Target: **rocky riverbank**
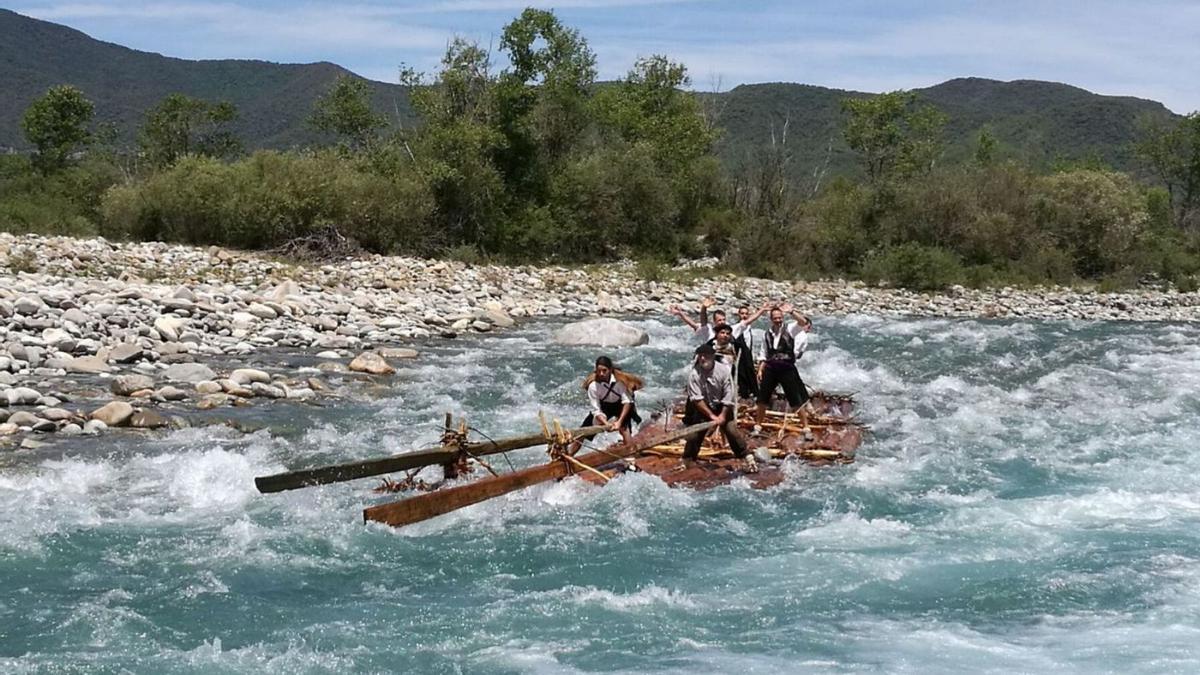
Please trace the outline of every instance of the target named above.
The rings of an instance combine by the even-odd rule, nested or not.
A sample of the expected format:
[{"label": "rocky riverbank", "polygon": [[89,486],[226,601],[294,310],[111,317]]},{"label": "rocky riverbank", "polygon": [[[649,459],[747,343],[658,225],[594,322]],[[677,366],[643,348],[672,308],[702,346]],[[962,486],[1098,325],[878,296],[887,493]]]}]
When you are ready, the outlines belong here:
[{"label": "rocky riverbank", "polygon": [[[102,240],[0,235],[0,438],[35,446],[38,442],[20,432],[97,433],[110,426],[161,427],[180,420],[160,411],[174,405],[212,409],[282,399],[305,405],[329,394],[328,378],[390,374],[394,360],[417,356],[410,346],[423,340],[508,327],[521,317],[661,313],[672,303],[692,307],[704,296],[713,296],[722,308],[784,297],[817,317],[850,314],[915,316],[1154,321],[1200,321],[1200,295],[1146,291],[1104,294],[1065,289],[980,291],[957,288],[947,294],[931,295],[844,282],[781,282],[691,273],[686,281],[648,281],[637,278],[634,265],[610,265],[595,269],[471,266],[456,262],[375,256],[325,265],[299,265],[252,253],[154,243],[118,244]],[[248,368],[250,357],[274,350],[313,354],[316,365],[302,369]]]}]

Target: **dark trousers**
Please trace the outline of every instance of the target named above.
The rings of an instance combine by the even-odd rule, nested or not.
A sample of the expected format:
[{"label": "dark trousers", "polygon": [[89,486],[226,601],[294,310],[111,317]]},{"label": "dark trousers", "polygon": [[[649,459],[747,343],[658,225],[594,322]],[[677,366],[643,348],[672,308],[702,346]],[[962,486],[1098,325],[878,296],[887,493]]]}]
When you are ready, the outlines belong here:
[{"label": "dark trousers", "polygon": [[[742,435],[733,416],[734,411],[730,408],[729,413],[730,419],[720,426],[721,431],[735,456],[739,458],[746,456],[747,452],[746,441]],[[695,401],[689,400],[686,405],[683,423],[686,426],[710,421],[708,417],[701,412]],[[697,458],[706,433],[698,433],[689,438],[686,442],[683,454],[683,459],[693,459]],[[719,416],[726,406],[718,403],[714,406],[710,404],[711,411]]]},{"label": "dark trousers", "polygon": [[765,365],[758,392],[758,402],[769,404],[776,388],[781,385],[790,406],[794,408],[800,406],[808,400],[809,394],[793,363],[789,361],[768,361]]},{"label": "dark trousers", "polygon": [[[606,418],[610,422],[616,421],[620,416],[623,409],[623,404],[619,402],[601,402],[600,407]],[[630,414],[624,421],[621,428],[630,429],[634,423],[641,423],[642,420],[637,412],[636,403],[631,409]],[[594,413],[589,413],[582,423],[582,427],[592,426],[594,421]]]}]

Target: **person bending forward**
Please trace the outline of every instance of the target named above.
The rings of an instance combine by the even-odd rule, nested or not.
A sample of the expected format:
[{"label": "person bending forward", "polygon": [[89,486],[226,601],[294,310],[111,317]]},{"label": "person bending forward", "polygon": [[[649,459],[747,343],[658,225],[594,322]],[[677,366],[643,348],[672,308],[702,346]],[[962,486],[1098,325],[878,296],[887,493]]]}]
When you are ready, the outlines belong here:
[{"label": "person bending forward", "polygon": [[611,431],[619,431],[623,442],[628,443],[631,437],[631,428],[633,423],[640,423],[641,419],[637,412],[633,393],[644,385],[639,377],[617,369],[607,355],[596,358],[594,370],[584,382],[591,411],[581,425],[585,427],[595,425],[605,426]]},{"label": "person bending forward", "polygon": [[[689,425],[712,421],[716,422],[734,455],[745,459],[748,471],[756,470],[753,456],[748,454],[746,442],[737,426],[735,416],[735,389],[729,367],[716,362],[713,346],[707,343],[695,349],[695,359],[693,367],[689,372],[687,382],[687,398],[683,423]],[[696,434],[686,441],[683,456],[684,461],[697,459],[706,434]]]}]

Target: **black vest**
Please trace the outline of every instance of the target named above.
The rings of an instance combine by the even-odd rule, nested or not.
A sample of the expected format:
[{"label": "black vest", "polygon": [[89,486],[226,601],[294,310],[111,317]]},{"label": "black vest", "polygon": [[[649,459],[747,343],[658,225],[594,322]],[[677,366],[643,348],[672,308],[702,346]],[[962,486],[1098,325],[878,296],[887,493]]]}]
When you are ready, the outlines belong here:
[{"label": "black vest", "polygon": [[778,342],[778,348],[775,344],[774,336],[771,330],[768,330],[764,336],[765,344],[765,351],[767,360],[783,360],[794,363],[795,361],[794,339],[785,326],[781,332]]}]

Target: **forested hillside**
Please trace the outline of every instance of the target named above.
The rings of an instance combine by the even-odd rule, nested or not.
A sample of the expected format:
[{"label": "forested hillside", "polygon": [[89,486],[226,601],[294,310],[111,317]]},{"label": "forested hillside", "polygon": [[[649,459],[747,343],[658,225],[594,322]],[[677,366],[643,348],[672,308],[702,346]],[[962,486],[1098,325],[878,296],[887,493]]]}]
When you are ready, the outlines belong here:
[{"label": "forested hillside", "polygon": [[[315,101],[346,70],[329,62],[299,65],[240,60],[195,61],[171,58],[92,39],[83,33],[61,25],[32,19],[0,8],[0,79],[5,93],[0,98],[0,147],[28,149],[19,122],[27,106],[51,86],[68,83],[77,87],[96,105],[96,122],[113,124],[124,142],[132,144],[145,113],[168,94],[180,93],[203,100],[226,100],[234,104],[240,114],[232,129],[248,148],[292,146],[320,140],[304,123]],[[394,118],[397,112],[403,117],[411,115],[401,86],[370,82],[373,106]]]}]

